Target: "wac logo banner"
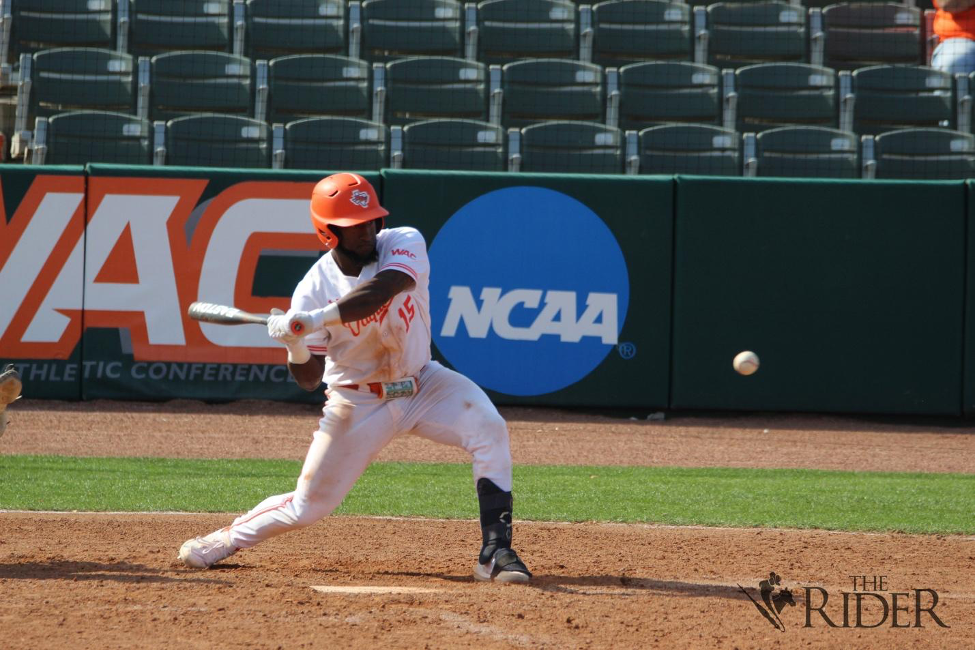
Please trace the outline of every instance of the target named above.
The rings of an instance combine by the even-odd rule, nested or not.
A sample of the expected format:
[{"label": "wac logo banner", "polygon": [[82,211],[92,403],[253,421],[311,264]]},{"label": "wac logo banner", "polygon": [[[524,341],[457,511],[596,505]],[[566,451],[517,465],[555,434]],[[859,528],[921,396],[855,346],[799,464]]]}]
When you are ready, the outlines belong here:
[{"label": "wac logo banner", "polygon": [[[267,312],[274,307],[287,309],[296,278],[287,279],[273,296],[254,295],[255,272],[262,254],[305,255],[310,266],[318,256],[319,244],[309,225],[308,200],[314,183],[249,181],[237,183],[202,201],[209,179],[37,175],[11,216],[0,218],[0,355],[5,359],[71,359],[86,333],[105,328],[119,330],[121,352],[132,357],[132,365],[114,360],[61,368],[64,377],[42,373],[41,380],[102,377],[123,382],[141,379],[223,381],[254,379],[256,373],[240,371],[239,364],[284,364],[283,351],[259,325],[223,326],[190,320],[186,308],[196,300],[231,305],[253,312]],[[287,372],[275,374],[274,382],[287,382]],[[269,368],[262,368],[257,379],[269,380]],[[29,366],[25,379],[32,379]]]}]

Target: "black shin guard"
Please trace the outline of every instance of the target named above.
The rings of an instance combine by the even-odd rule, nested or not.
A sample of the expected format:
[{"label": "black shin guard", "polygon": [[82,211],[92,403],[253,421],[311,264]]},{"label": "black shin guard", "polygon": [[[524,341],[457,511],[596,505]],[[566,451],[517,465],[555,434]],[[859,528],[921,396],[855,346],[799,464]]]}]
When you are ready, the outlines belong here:
[{"label": "black shin guard", "polygon": [[479,478],[476,484],[480,511],[480,522],[482,531],[483,545],[478,561],[483,564],[489,562],[496,551],[501,548],[510,548],[512,532],[511,526],[513,501],[511,492],[504,492],[488,478]]}]

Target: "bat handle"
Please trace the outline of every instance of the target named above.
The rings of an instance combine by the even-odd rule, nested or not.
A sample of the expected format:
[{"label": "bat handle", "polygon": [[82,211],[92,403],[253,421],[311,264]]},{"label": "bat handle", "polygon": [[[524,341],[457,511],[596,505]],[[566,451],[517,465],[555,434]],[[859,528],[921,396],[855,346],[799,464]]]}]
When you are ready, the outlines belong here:
[{"label": "bat handle", "polygon": [[314,327],[312,318],[307,314],[301,316],[297,315],[291,317],[288,324],[289,330],[296,335],[303,336],[313,331]]}]

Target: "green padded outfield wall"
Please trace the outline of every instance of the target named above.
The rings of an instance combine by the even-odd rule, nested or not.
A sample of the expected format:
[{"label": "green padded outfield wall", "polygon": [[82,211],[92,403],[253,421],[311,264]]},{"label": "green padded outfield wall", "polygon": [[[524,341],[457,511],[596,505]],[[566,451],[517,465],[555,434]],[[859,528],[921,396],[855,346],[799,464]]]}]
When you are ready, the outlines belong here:
[{"label": "green padded outfield wall", "polygon": [[[928,183],[802,181],[677,177],[672,385],[671,406],[676,409],[711,409],[959,414],[961,406],[965,274],[966,193],[964,182]],[[734,354],[747,348],[756,351],[762,364],[755,376],[738,376],[730,366]]]},{"label": "green padded outfield wall", "polygon": [[966,267],[967,281],[965,293],[965,314],[963,368],[963,410],[973,414],[975,407],[975,306],[974,300],[975,284],[975,202],[974,180],[967,180],[967,203],[968,207],[967,236],[965,243],[967,254],[967,262]]},{"label": "green padded outfield wall", "polygon": [[383,170],[383,204],[391,211],[387,226],[415,225],[427,239],[432,266],[430,281],[432,332],[435,356],[486,388],[495,403],[662,408],[668,404],[668,383],[673,187],[672,177],[577,176]]},{"label": "green padded outfield wall", "polygon": [[76,400],[81,397],[82,378],[93,369],[83,363],[79,342],[82,329],[82,270],[84,243],[86,177],[82,166],[26,167],[22,165],[0,165],[0,186],[3,200],[0,206],[0,363],[14,363],[24,379],[24,396],[38,398]]},{"label": "green padded outfield wall", "polygon": [[[482,384],[498,403],[614,407],[954,414],[974,406],[973,183],[796,181],[757,179],[482,174],[389,170],[368,175],[391,212],[388,226],[416,225],[427,237],[433,266],[431,284],[434,355]],[[276,399],[319,402],[323,395],[301,391],[287,375],[282,348],[269,341],[262,326],[219,326],[196,323],[186,316],[187,305],[198,299],[260,312],[287,306],[293,287],[322,251],[308,223],[308,197],[315,182],[328,173],[155,167],[32,167],[0,165],[0,362],[14,362],[25,377],[25,396],[58,399]],[[730,367],[734,353],[753,348],[761,357],[760,372],[741,378]]]}]

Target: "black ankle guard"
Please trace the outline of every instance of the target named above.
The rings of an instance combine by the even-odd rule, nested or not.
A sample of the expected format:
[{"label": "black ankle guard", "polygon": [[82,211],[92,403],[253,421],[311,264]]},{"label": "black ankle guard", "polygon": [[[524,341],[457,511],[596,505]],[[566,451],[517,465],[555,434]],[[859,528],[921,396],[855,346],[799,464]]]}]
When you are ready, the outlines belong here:
[{"label": "black ankle guard", "polygon": [[511,528],[513,499],[511,492],[504,492],[490,480],[486,478],[482,478],[477,481],[476,488],[478,495],[483,544],[479,559],[480,563],[484,564],[490,561],[496,550],[503,548],[510,548],[512,532]]}]

